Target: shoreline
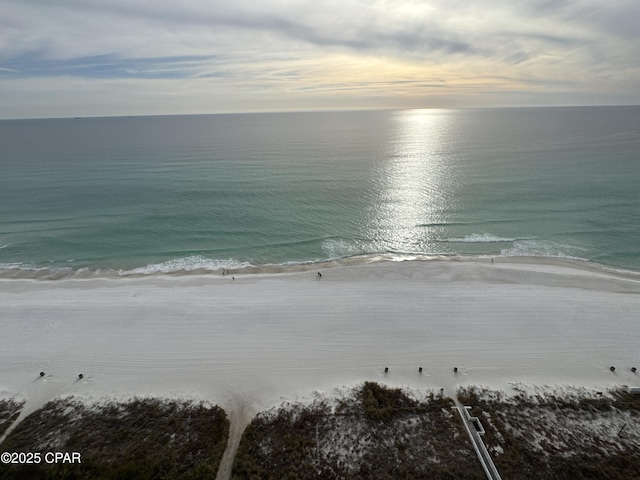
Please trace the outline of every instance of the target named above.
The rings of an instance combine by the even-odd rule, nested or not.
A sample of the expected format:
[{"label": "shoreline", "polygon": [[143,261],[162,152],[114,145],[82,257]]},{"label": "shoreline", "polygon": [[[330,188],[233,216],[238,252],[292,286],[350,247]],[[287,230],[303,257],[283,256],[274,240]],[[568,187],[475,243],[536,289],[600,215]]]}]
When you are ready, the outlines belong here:
[{"label": "shoreline", "polygon": [[456,254],[448,255],[380,253],[311,261],[276,264],[254,265],[247,263],[230,262],[229,266],[212,269],[205,267],[174,268],[164,267],[160,264],[130,269],[89,268],[73,269],[69,267],[31,267],[13,266],[9,268],[0,268],[0,283],[4,280],[35,280],[48,281],[98,279],[135,279],[139,278],[203,276],[208,277],[222,275],[225,271],[232,275],[288,274],[340,267],[353,267],[372,264],[415,262],[466,262],[526,265],[542,265],[563,267],[603,274],[640,281],[640,270],[618,267],[599,263],[586,259],[570,257],[525,255],[519,256],[465,255]]}]

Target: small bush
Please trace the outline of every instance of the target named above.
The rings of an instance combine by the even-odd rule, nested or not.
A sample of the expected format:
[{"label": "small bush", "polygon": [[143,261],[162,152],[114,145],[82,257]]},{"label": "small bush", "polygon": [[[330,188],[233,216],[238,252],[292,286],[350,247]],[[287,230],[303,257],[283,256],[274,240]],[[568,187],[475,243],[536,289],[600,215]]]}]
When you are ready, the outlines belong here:
[{"label": "small bush", "polygon": [[363,386],[360,392],[361,405],[365,416],[370,420],[379,421],[384,421],[401,414],[408,409],[415,409],[418,405],[416,401],[409,399],[400,388],[391,389],[373,382],[366,382]]}]

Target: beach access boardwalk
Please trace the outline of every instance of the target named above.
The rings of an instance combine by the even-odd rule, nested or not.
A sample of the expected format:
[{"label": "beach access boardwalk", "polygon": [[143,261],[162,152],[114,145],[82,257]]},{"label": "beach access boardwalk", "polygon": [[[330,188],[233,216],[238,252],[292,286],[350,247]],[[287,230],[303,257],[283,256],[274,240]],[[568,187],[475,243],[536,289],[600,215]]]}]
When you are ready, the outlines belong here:
[{"label": "beach access boardwalk", "polygon": [[472,407],[468,406],[463,407],[456,400],[456,406],[454,408],[458,410],[463,424],[472,442],[475,451],[488,479],[489,480],[502,480],[500,474],[495,466],[491,457],[481,437],[485,432],[478,418],[471,416],[470,411]]}]

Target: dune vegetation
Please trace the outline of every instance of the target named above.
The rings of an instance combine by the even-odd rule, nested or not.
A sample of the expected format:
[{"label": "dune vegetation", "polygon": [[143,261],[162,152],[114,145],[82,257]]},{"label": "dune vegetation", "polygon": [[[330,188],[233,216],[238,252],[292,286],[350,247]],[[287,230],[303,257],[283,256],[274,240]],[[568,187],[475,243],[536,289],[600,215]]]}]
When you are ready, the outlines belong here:
[{"label": "dune vegetation", "polygon": [[215,478],[219,463],[227,443],[229,424],[225,413],[220,407],[191,402],[150,398],[136,398],[128,402],[104,402],[89,404],[73,398],[65,398],[50,402],[24,419],[8,436],[2,444],[2,450],[9,452],[80,452],[81,463],[34,464],[28,465],[0,465],[0,479],[74,479],[78,478],[107,479],[187,479]]}]

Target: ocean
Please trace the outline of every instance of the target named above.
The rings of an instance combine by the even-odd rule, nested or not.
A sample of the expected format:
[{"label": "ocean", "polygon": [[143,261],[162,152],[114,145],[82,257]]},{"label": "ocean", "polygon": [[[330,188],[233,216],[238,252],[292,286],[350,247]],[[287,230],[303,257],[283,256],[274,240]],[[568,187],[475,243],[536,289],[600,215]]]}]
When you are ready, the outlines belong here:
[{"label": "ocean", "polygon": [[640,107],[582,107],[578,108],[538,108],[281,113],[17,120],[0,120],[0,276],[53,277],[201,272],[314,263],[338,259],[403,259],[449,256],[534,256],[572,258],[620,269],[640,271]]}]

